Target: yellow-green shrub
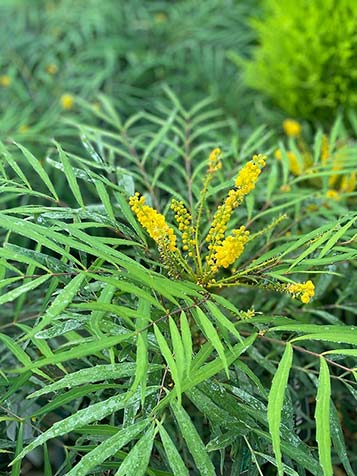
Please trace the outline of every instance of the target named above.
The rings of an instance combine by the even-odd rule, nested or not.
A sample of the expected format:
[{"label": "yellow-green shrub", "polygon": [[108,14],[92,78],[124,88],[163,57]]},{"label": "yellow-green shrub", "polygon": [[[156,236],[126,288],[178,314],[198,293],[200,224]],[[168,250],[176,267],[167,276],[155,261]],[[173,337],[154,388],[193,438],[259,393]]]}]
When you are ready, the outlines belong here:
[{"label": "yellow-green shrub", "polygon": [[308,118],[316,117],[323,119],[327,117],[340,106],[352,107],[357,105],[357,12],[355,0],[271,0],[265,0],[265,17],[252,23],[259,36],[259,46],[255,49],[252,60],[246,64],[245,77],[249,85],[267,94],[290,115]]}]

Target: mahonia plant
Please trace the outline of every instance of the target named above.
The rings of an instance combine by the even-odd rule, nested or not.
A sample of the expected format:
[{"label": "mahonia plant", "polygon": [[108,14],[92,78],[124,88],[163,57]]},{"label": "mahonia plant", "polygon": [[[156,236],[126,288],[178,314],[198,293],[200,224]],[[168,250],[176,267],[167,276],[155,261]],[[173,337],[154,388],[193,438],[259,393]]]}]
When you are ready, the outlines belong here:
[{"label": "mahonia plant", "polygon": [[[216,172],[222,168],[221,149],[217,148],[210,153],[207,170],[198,202],[193,215],[187,208],[183,202],[173,199],[170,207],[173,211],[178,230],[180,234],[180,243],[176,235],[174,228],[169,225],[163,215],[145,203],[145,198],[137,192],[129,198],[129,203],[139,222],[156,243],[162,260],[170,275],[177,279],[189,279],[207,289],[241,285],[246,284],[260,286],[282,292],[286,292],[299,299],[304,303],[308,303],[314,294],[314,284],[310,280],[304,283],[272,283],[257,273],[267,265],[267,261],[246,269],[232,268],[244,251],[246,244],[274,227],[283,220],[284,216],[278,218],[260,232],[251,235],[249,230],[243,225],[229,232],[229,226],[233,212],[243,203],[244,199],[255,187],[262,170],[266,164],[266,156],[260,155],[254,155],[252,159],[241,168],[235,179],[233,188],[229,190],[227,196],[215,212],[208,232],[202,236],[201,229],[202,214],[206,202],[209,186]],[[254,270],[254,279],[250,277],[250,272]],[[224,270],[231,270],[225,274]]]},{"label": "mahonia plant", "polygon": [[[346,160],[348,156],[348,152],[346,149],[346,144],[342,143],[338,144],[335,153],[331,149],[331,145],[327,135],[323,134],[321,140],[321,147],[319,161],[315,165],[313,162],[313,156],[312,152],[304,140],[301,125],[298,121],[291,119],[286,119],[283,123],[283,128],[286,135],[296,141],[297,148],[301,157],[300,161],[296,153],[290,149],[286,151],[290,171],[293,175],[298,176],[314,173],[317,167],[330,167],[331,173],[328,179],[328,189],[325,197],[338,201],[343,193],[351,193],[356,189],[357,181],[357,176],[355,171],[348,173],[340,173],[346,166]],[[281,161],[283,157],[283,153],[279,148],[274,153],[276,160]],[[314,178],[312,182],[319,187],[322,187],[322,181]]]}]

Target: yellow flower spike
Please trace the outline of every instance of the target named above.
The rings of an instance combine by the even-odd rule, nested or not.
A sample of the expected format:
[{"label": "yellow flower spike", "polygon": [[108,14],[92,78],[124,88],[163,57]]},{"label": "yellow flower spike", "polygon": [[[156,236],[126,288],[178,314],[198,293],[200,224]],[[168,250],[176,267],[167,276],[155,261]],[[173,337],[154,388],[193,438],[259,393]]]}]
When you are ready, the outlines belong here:
[{"label": "yellow flower spike", "polygon": [[222,168],[221,156],[222,152],[220,148],[215,148],[210,154],[208,161],[208,173],[211,174]]},{"label": "yellow flower spike", "polygon": [[331,199],[337,201],[339,201],[341,198],[340,194],[335,190],[331,189],[326,192],[326,198]]},{"label": "yellow flower spike", "polygon": [[247,243],[249,237],[249,233],[244,226],[243,226],[238,229],[234,230],[232,235],[225,238],[221,245],[213,247],[215,252],[213,256],[214,266],[218,268],[220,267],[227,268],[236,261],[243,252],[245,244]]},{"label": "yellow flower spike", "polygon": [[55,64],[48,64],[46,67],[46,72],[51,75],[55,75],[57,73],[58,69],[57,65]]},{"label": "yellow flower spike", "polygon": [[74,97],[70,94],[63,94],[60,99],[60,101],[61,105],[64,110],[70,110],[73,108],[74,104]]},{"label": "yellow flower spike", "polygon": [[290,137],[296,137],[300,136],[302,128],[301,127],[300,123],[295,120],[291,119],[285,119],[283,122],[283,127],[285,134],[289,136]]},{"label": "yellow flower spike", "polygon": [[340,191],[348,193],[353,192],[356,187],[356,174],[354,171],[352,174],[346,175],[343,176],[341,182]]},{"label": "yellow flower spike", "polygon": [[174,252],[177,250],[176,245],[176,237],[173,229],[167,224],[164,216],[156,211],[156,210],[145,204],[145,197],[136,192],[134,196],[130,197],[129,202],[132,210],[136,215],[139,222],[147,231],[151,237],[158,245],[160,249],[165,252],[169,251]]},{"label": "yellow flower spike", "polygon": [[322,137],[321,149],[320,158],[323,165],[325,165],[328,159],[329,159],[330,153],[329,139],[328,139],[327,135],[324,134]]},{"label": "yellow flower spike", "polygon": [[261,168],[266,165],[266,157],[260,154],[253,156],[252,160],[245,165],[240,171],[235,181],[235,185],[238,189],[240,198],[242,199],[255,188],[255,185],[261,172]]},{"label": "yellow flower spike", "polygon": [[[289,168],[292,173],[297,176],[302,174],[302,168],[295,154],[291,151],[287,151],[286,153],[289,161]],[[274,153],[275,158],[280,161],[282,160],[282,153],[280,149],[277,149]]]},{"label": "yellow flower spike", "polygon": [[10,86],[11,82],[11,78],[7,75],[1,75],[0,78],[0,86],[4,88],[6,88]]},{"label": "yellow flower spike", "polygon": [[182,201],[178,201],[173,199],[170,207],[175,213],[175,219],[178,225],[179,230],[182,232],[182,237],[183,251],[193,251],[195,243],[194,237],[196,232],[191,224],[193,218],[184,205]]},{"label": "yellow flower spike", "polygon": [[289,292],[294,297],[299,297],[302,303],[307,304],[315,294],[315,287],[312,281],[310,280],[309,280],[304,283],[300,283],[288,284],[286,287],[287,292]]}]

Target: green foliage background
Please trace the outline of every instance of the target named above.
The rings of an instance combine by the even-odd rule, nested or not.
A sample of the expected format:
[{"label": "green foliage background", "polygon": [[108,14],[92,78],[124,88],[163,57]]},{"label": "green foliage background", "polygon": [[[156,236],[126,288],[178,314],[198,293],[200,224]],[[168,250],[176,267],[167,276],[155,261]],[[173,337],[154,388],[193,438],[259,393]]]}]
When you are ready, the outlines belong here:
[{"label": "green foliage background", "polygon": [[[298,140],[283,137],[279,122],[287,112],[267,107],[268,102],[242,82],[243,73],[232,61],[233,53],[246,58],[257,39],[250,22],[264,13],[258,1],[101,2],[65,1],[4,2],[0,5],[2,50],[0,72],[11,79],[9,86],[0,88],[1,121],[0,170],[0,474],[9,475],[222,475],[353,475],[357,472],[356,361],[356,191],[342,193],[338,202],[326,197],[331,174],[352,174],[356,169],[357,116],[354,112],[338,117],[335,102],[324,130],[314,120],[303,124],[303,134],[314,164],[297,178],[290,174],[286,150],[293,150],[302,161]],[[234,216],[234,226],[246,224],[254,234],[285,212],[288,218],[245,250],[238,267],[271,260],[275,266],[265,268],[266,287],[243,286],[210,292],[191,282],[169,279],[155,246],[137,222],[127,203],[136,189],[172,223],[169,205],[172,197],[188,203],[199,198],[209,152],[218,145],[223,149],[223,168],[209,190],[206,222],[220,203],[240,167],[257,151],[268,155],[268,163],[254,191]],[[271,283],[287,279],[315,281],[316,297],[307,305],[271,290]],[[324,164],[320,161],[323,132],[328,136],[331,160]],[[72,94],[75,100],[72,110],[61,109],[61,94]],[[344,144],[344,166],[336,172],[332,164]],[[273,159],[276,148],[283,150],[281,163]],[[49,64],[57,65],[57,73],[51,76],[46,69]],[[282,97],[289,89],[276,81]],[[320,99],[318,87],[308,104]],[[301,83],[294,94],[300,98]]]}]

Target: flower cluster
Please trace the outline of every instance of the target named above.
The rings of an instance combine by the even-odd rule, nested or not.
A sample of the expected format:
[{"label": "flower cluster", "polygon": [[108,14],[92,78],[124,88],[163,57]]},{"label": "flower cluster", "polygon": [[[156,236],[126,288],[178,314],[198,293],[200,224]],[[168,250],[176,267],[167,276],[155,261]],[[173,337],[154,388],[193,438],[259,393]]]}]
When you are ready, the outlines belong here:
[{"label": "flower cluster", "polygon": [[182,234],[183,251],[187,251],[191,249],[195,244],[194,233],[194,229],[191,224],[192,220],[192,216],[184,205],[182,201],[178,201],[173,199],[170,207],[175,213],[175,219],[178,225],[179,230]]},{"label": "flower cluster", "polygon": [[211,263],[208,263],[213,271],[217,271],[219,267],[227,268],[236,261],[243,252],[244,251],[244,247],[247,242],[249,238],[249,233],[244,226],[239,227],[241,228],[233,230],[232,235],[225,238],[221,245],[214,246],[214,254],[211,259]]},{"label": "flower cluster", "polygon": [[[289,168],[292,173],[297,176],[301,175],[303,171],[300,163],[293,151],[287,151],[287,155],[289,163]],[[280,149],[277,149],[274,154],[276,159],[280,161],[282,160],[282,153]]]},{"label": "flower cluster", "polygon": [[[214,216],[211,227],[208,233],[206,240],[210,244],[208,249],[214,249],[214,247],[221,244],[229,221],[231,217],[233,210],[241,204],[245,196],[251,192],[255,187],[256,183],[261,172],[261,168],[265,166],[266,157],[260,154],[261,155],[255,155],[252,160],[245,165],[239,172],[235,182],[235,189],[230,190],[223,204],[219,206]],[[207,260],[210,261],[213,256],[209,256]]]},{"label": "flower cluster", "polygon": [[60,102],[63,109],[68,110],[72,109],[74,105],[74,97],[70,94],[63,94],[60,99]]},{"label": "flower cluster", "polygon": [[1,75],[0,78],[0,86],[4,88],[6,88],[10,86],[11,82],[11,78],[7,75]]},{"label": "flower cluster", "polygon": [[283,127],[285,134],[291,137],[296,137],[300,136],[301,132],[301,127],[300,123],[295,120],[291,119],[285,119],[283,122]]},{"label": "flower cluster", "polygon": [[[216,171],[221,169],[221,150],[217,148],[209,154],[207,171],[203,182],[198,202],[193,210],[188,210],[183,201],[173,199],[170,206],[177,224],[178,232],[181,236],[181,244],[178,245],[174,229],[167,224],[164,216],[151,207],[145,204],[145,198],[138,193],[130,197],[129,203],[139,222],[157,244],[161,259],[170,276],[176,279],[188,279],[208,289],[217,287],[234,286],[241,284],[259,286],[259,276],[260,270],[271,264],[269,259],[254,265],[254,261],[246,268],[231,268],[229,273],[223,271],[231,267],[242,254],[247,243],[275,228],[285,216],[279,217],[263,229],[251,235],[244,225],[227,232],[233,212],[243,201],[245,196],[254,189],[262,169],[266,164],[266,157],[262,155],[254,155],[252,159],[239,170],[234,182],[235,187],[229,190],[225,199],[215,212],[210,226],[205,236],[201,234],[201,227],[207,211],[207,197],[210,183],[214,178]],[[303,303],[309,302],[314,293],[314,286],[312,282],[283,284],[277,282],[271,283],[264,278],[264,287],[282,292],[288,292],[294,297],[299,297]],[[249,275],[254,269],[254,277]],[[252,317],[254,311],[246,317]]]},{"label": "flower cluster", "polygon": [[305,304],[309,302],[314,295],[315,291],[315,287],[312,281],[310,280],[309,280],[304,283],[300,283],[288,284],[286,287],[287,292],[288,292],[294,296],[292,297],[299,297],[301,301],[301,302]]},{"label": "flower cluster", "polygon": [[158,245],[161,250],[173,252],[177,250],[176,245],[176,237],[174,231],[166,222],[165,217],[149,206],[145,204],[145,197],[136,192],[134,196],[130,197],[129,203],[133,212],[135,213],[139,222],[147,231],[151,237]]},{"label": "flower cluster", "polygon": [[221,153],[222,153],[220,148],[215,148],[210,154],[208,161],[208,173],[211,174],[221,169],[222,167],[221,157]]}]

